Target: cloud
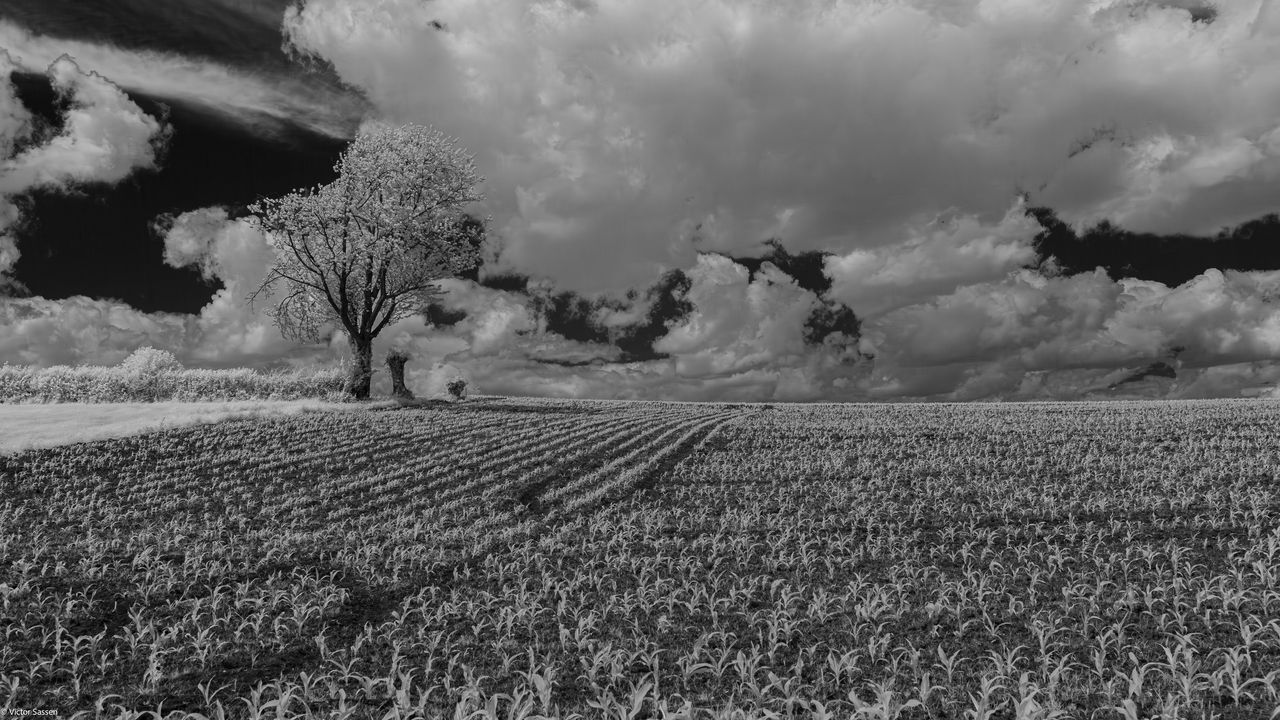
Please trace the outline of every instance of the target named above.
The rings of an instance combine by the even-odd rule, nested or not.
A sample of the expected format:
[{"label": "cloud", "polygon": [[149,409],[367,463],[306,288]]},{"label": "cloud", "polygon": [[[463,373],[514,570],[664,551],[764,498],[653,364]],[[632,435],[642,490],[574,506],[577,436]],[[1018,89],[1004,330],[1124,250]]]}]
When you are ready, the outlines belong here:
[{"label": "cloud", "polygon": [[114,364],[143,344],[170,350],[184,363],[193,366],[270,366],[300,362],[331,363],[338,357],[327,348],[302,346],[284,340],[266,313],[268,303],[249,304],[248,296],[260,283],[275,254],[264,235],[249,222],[230,218],[224,208],[210,207],[156,220],[156,230],[163,235],[165,260],[171,267],[199,267],[206,279],[223,285],[198,315],[141,312],[119,302],[81,297],[62,300],[0,298],[0,362],[41,365],[62,364]]},{"label": "cloud", "polygon": [[1273,209],[1280,176],[1280,46],[1252,4],[1222,6],[1211,19],[1182,3],[969,0],[955,3],[903,2],[758,3],[745,0],[564,2],[499,0],[373,0],[355,7],[340,0],[307,0],[288,11],[283,26],[293,47],[328,61],[390,118],[436,124],[477,152],[510,264],[578,290],[614,290],[648,283],[663,268],[693,265],[692,237],[705,249],[738,253],[776,236],[795,249],[825,249],[842,255],[904,241],[904,232],[948,211],[997,224],[1019,190],[1078,224],[1108,218],[1134,230],[1207,233]]},{"label": "cloud", "polygon": [[[787,3],[740,0],[431,0],[305,0],[285,12],[282,25],[290,49],[330,63],[385,120],[434,124],[476,152],[503,252],[498,268],[533,276],[516,290],[450,280],[434,324],[415,317],[386,330],[375,353],[399,346],[411,350],[410,383],[434,388],[445,373],[463,372],[484,392],[602,397],[739,400],[1021,399],[1089,396],[1163,361],[1175,364],[1177,375],[1126,382],[1121,392],[1165,396],[1266,394],[1280,376],[1279,274],[1209,270],[1177,286],[1086,272],[1069,276],[1032,268],[1040,226],[1026,205],[1048,207],[1076,226],[1107,219],[1134,231],[1208,233],[1275,210],[1280,170],[1280,15],[1254,3],[1214,6],[1182,0],[995,0]],[[242,297],[269,258],[269,245],[251,226],[208,208],[176,218],[166,233],[166,256],[173,265],[196,267],[225,286],[212,303],[168,339],[201,363],[268,363],[279,357],[333,360],[344,351],[340,337],[324,347],[293,348]],[[305,89],[263,90],[259,78],[165,56],[152,71],[147,54],[86,47],[111,79],[164,93],[205,92],[246,116],[348,119]],[[86,357],[160,329],[135,318],[134,331],[76,345]],[[824,274],[803,275],[761,244],[773,237]],[[35,55],[50,42],[0,25]],[[71,327],[94,316],[80,304],[65,320]],[[824,313],[822,340],[810,331]]]},{"label": "cloud", "polygon": [[335,358],[324,348],[298,346],[283,339],[265,312],[267,305],[251,306],[246,297],[258,286],[274,254],[263,235],[250,223],[229,218],[224,209],[205,208],[158,220],[156,228],[164,234],[165,261],[173,267],[199,267],[207,279],[223,284],[198,315],[141,312],[119,302],[77,296],[63,300],[0,298],[0,362],[41,365],[64,364],[114,364],[143,344],[170,350],[184,363],[193,366],[264,366],[303,361],[330,362]]},{"label": "cloud", "polygon": [[117,183],[139,169],[155,169],[157,149],[166,141],[161,122],[144,112],[115,85],[97,73],[84,71],[73,59],[61,55],[45,70],[55,91],[69,100],[70,105],[63,114],[63,129],[59,134],[4,161],[0,182],[0,193],[11,195],[39,187],[62,187],[79,182]]},{"label": "cloud", "polygon": [[[0,86],[0,159],[11,157],[19,143],[26,139],[31,131],[31,118],[29,113],[17,98],[15,89],[8,80],[12,67],[7,53],[0,51],[0,74],[5,80]],[[7,231],[18,221],[20,214],[18,208],[4,195],[0,193],[0,295],[6,294],[14,283],[7,274],[15,265],[20,255],[15,238]]]},{"label": "cloud", "polygon": [[223,365],[243,363],[256,364],[290,354],[298,347],[283,338],[266,311],[270,308],[270,297],[251,304],[248,297],[259,287],[276,255],[267,238],[251,221],[230,219],[224,208],[212,207],[186,212],[174,218],[160,218],[156,227],[164,232],[165,262],[174,267],[198,267],[206,279],[221,281],[222,286],[194,320],[192,334],[182,352],[191,362]]},{"label": "cloud", "polygon": [[[739,401],[810,401],[1034,399],[1076,399],[1093,396],[1176,397],[1260,396],[1278,392],[1280,345],[1280,273],[1210,271],[1178,287],[1137,280],[1112,281],[1103,271],[1058,278],[1019,268],[998,280],[976,282],[866,320],[857,356],[836,345],[804,342],[805,317],[824,301],[769,263],[754,274],[724,255],[705,254],[688,273],[688,310],[654,345],[661,359],[625,362],[614,345],[572,340],[548,330],[534,295],[488,288],[469,280],[445,281],[443,304],[463,317],[438,328],[414,317],[387,328],[374,347],[377,362],[393,346],[410,351],[409,384],[420,395],[437,394],[446,378],[464,376],[478,392],[601,398]],[[207,208],[177,217],[166,235],[166,249],[175,264],[201,267],[227,285],[197,317],[144,313],[113,302],[84,299],[0,301],[0,361],[31,363],[114,363],[143,343],[172,349],[185,363],[212,366],[332,365],[347,352],[340,333],[325,345],[297,346],[284,342],[263,315],[232,290],[260,273],[267,242],[252,226]],[[1158,361],[1176,366],[1176,376],[1114,386]],[[386,373],[377,373],[378,392],[388,391]]]},{"label": "cloud", "polygon": [[678,374],[692,377],[725,375],[782,364],[806,350],[802,334],[805,321],[817,305],[817,299],[770,264],[752,281],[746,268],[723,256],[703,254],[688,274],[693,284],[687,296],[694,308],[690,316],[656,343],[654,350],[674,356]]},{"label": "cloud", "polygon": [[0,293],[18,287],[8,274],[19,259],[19,249],[10,229],[21,220],[13,198],[35,188],[63,189],[81,183],[117,183],[139,169],[155,169],[158,153],[167,139],[167,129],[132,102],[117,86],[97,73],[83,70],[74,60],[62,55],[44,69],[54,89],[66,102],[60,131],[52,137],[33,139],[33,119],[17,99],[10,77],[13,67],[11,54],[0,53],[0,164]]},{"label": "cloud", "polygon": [[[1045,277],[1031,270],[1020,270],[999,281],[973,284],[925,302],[893,311],[867,324],[867,332],[877,350],[875,393],[970,399],[988,397],[1065,397],[1102,386],[1154,361],[1177,357],[1180,375],[1196,378],[1214,367],[1253,363],[1272,366],[1280,355],[1280,272],[1208,271],[1177,288],[1139,280],[1112,281],[1103,271],[1066,277]],[[1215,387],[1225,391],[1228,383],[1219,382]],[[1184,392],[1176,386],[1168,392]]]},{"label": "cloud", "polygon": [[1032,241],[1042,228],[1026,211],[1025,205],[1019,201],[996,225],[985,225],[976,216],[940,217],[923,226],[904,227],[904,239],[897,243],[870,249],[857,249],[846,254],[827,257],[825,271],[832,281],[831,297],[844,302],[864,317],[871,317],[976,283],[1001,279],[1011,271],[1035,262],[1038,257]]},{"label": "cloud", "polygon": [[0,20],[0,48],[5,48],[18,68],[27,72],[42,72],[64,54],[73,58],[80,66],[102,75],[125,90],[163,100],[190,104],[265,132],[279,132],[294,124],[338,139],[352,136],[368,109],[358,94],[307,76],[234,68],[208,60],[155,51],[128,49],[105,44],[35,34],[11,22]]},{"label": "cloud", "polygon": [[144,344],[162,348],[182,348],[190,333],[191,317],[184,315],[142,312],[121,303],[77,296],[56,301],[42,298],[0,298],[0,362],[41,366],[87,364],[114,365]]},{"label": "cloud", "polygon": [[158,230],[163,231],[165,263],[175,268],[198,267],[206,279],[217,279],[229,284],[235,284],[250,291],[260,284],[275,256],[267,238],[249,220],[232,220],[223,207],[209,207],[186,212],[174,217],[160,218],[156,224]]},{"label": "cloud", "polygon": [[14,68],[8,52],[0,51],[0,73],[7,79],[0,87],[0,157],[8,158],[14,153],[16,144],[27,137],[31,130],[31,115],[17,98],[15,89],[8,79]]},{"label": "cloud", "polygon": [[[857,387],[849,380],[860,373],[839,342],[811,343],[804,339],[806,320],[824,301],[768,262],[752,276],[748,268],[723,255],[703,254],[686,275],[661,281],[648,292],[626,298],[546,296],[539,287],[522,291],[497,290],[466,280],[445,281],[443,303],[463,318],[440,327],[430,327],[417,318],[390,327],[375,349],[375,356],[394,346],[409,350],[414,357],[409,374],[410,387],[424,369],[444,362],[463,370],[483,392],[583,397],[748,400],[807,400],[857,397]],[[655,304],[687,303],[687,308],[660,310],[671,314],[650,349],[623,352],[623,339],[647,338]],[[596,340],[573,339],[555,329],[578,329],[574,334]],[[562,315],[582,315],[573,323]]]}]

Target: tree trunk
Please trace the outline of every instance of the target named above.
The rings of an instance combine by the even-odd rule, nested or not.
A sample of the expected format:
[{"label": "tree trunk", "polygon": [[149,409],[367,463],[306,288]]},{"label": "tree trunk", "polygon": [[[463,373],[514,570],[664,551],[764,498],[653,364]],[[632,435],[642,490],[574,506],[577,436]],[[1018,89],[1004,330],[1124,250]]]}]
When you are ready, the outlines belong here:
[{"label": "tree trunk", "polygon": [[407,355],[396,353],[395,352],[388,354],[386,360],[392,379],[393,386],[392,391],[393,396],[406,399],[413,399],[414,397],[411,391],[409,391],[405,384],[405,365],[408,359]]},{"label": "tree trunk", "polygon": [[370,390],[372,374],[372,338],[356,337],[350,337],[349,341],[353,356],[349,370],[349,374],[345,389],[348,394],[357,399],[367,399],[370,394]]}]

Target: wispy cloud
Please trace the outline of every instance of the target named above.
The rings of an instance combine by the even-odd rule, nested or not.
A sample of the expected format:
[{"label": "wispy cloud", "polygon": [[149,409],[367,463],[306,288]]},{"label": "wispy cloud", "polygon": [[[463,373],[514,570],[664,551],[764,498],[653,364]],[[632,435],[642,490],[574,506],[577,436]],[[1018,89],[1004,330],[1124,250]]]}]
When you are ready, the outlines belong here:
[{"label": "wispy cloud", "polygon": [[297,126],[338,138],[351,137],[368,108],[358,93],[317,80],[309,82],[303,74],[289,75],[274,72],[259,74],[245,69],[235,68],[205,59],[34,34],[11,22],[0,20],[0,48],[6,49],[20,70],[41,73],[60,56],[69,55],[83,68],[99,74],[128,91],[171,102],[189,104],[268,133],[278,132]]}]

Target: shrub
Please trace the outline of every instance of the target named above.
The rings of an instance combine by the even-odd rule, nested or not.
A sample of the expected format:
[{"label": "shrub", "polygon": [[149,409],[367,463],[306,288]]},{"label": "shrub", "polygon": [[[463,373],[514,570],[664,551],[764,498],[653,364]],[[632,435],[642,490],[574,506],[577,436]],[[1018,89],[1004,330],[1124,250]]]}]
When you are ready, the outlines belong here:
[{"label": "shrub", "polygon": [[167,371],[176,371],[182,369],[182,365],[172,353],[148,346],[144,346],[137,349],[121,363],[120,368],[131,374],[154,376]]},{"label": "shrub", "polygon": [[465,399],[467,387],[467,381],[462,378],[457,378],[448,382],[446,386],[446,389],[451,399],[459,401]]},{"label": "shrub", "polygon": [[340,397],[345,376],[341,370],[260,372],[245,368],[229,369],[181,369],[167,352],[153,351],[140,356],[137,352],[118,367],[89,366],[37,368],[6,365],[0,366],[0,402],[10,403],[33,402],[102,402],[252,400],[334,399]]}]

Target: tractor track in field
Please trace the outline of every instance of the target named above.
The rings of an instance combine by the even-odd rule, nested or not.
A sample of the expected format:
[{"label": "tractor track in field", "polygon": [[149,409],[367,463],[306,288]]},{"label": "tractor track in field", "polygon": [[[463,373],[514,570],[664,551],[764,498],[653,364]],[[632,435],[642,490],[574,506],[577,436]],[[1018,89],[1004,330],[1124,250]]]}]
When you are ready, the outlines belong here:
[{"label": "tractor track in field", "polygon": [[738,413],[723,419],[693,436],[687,437],[680,442],[671,453],[665,456],[646,472],[636,484],[634,495],[648,495],[656,489],[660,481],[682,462],[707,444],[712,438],[733,421],[743,416],[743,413]]},{"label": "tractor track in field", "polygon": [[[417,594],[425,587],[447,585],[459,574],[480,566],[500,548],[490,547],[479,552],[413,575],[390,587],[371,587],[358,578],[347,577],[341,584],[351,594],[332,624],[332,646],[339,647],[352,642],[366,624],[377,625],[387,620],[406,599]],[[662,457],[641,475],[638,481],[620,500],[652,491],[666,474],[701,447],[727,425],[746,414],[741,412],[730,412],[712,416],[695,416],[682,423],[672,423],[675,432],[685,432],[677,444],[654,450]],[[527,510],[536,523],[528,532],[536,532],[536,528],[545,528],[548,515],[557,509],[540,500],[541,494],[561,481],[605,470],[621,458],[605,452],[583,464],[582,458],[571,458],[541,475],[536,481],[523,489],[514,499]],[[594,505],[553,520],[558,523],[598,508]],[[667,434],[659,430],[644,443],[646,448]]]}]

